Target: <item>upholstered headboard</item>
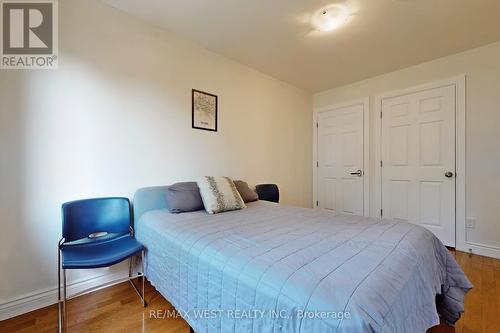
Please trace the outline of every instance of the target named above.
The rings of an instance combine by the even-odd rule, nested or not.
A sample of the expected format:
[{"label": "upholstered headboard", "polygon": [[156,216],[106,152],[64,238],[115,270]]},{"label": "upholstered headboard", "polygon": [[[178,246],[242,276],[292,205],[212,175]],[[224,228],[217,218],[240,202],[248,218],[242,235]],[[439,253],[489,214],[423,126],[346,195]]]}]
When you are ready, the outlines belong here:
[{"label": "upholstered headboard", "polygon": [[154,187],[150,187],[142,188],[136,191],[134,195],[133,201],[134,223],[137,223],[142,215],[146,212],[151,210],[167,208],[166,203],[165,193],[167,190],[168,186],[158,186]]}]

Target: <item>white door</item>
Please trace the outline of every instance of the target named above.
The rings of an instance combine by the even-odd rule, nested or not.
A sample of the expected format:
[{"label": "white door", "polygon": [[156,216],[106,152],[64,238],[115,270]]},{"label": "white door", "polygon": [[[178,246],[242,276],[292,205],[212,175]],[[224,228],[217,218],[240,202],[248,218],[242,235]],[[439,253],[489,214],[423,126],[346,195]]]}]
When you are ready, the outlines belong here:
[{"label": "white door", "polygon": [[455,85],[443,87],[382,100],[382,132],[381,143],[382,165],[382,210],[384,218],[400,219],[426,227],[431,231],[447,246],[455,246]]},{"label": "white door", "polygon": [[359,215],[364,215],[364,169],[364,104],[353,105],[318,113],[317,150],[318,161],[317,168],[317,207],[343,213]]}]

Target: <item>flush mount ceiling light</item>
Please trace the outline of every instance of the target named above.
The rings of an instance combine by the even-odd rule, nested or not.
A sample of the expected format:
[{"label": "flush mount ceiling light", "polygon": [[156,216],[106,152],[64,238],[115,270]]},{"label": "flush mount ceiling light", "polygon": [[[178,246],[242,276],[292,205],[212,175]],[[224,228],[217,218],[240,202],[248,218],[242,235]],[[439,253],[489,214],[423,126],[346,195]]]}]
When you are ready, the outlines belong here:
[{"label": "flush mount ceiling light", "polygon": [[316,30],[324,32],[331,31],[336,29],[345,24],[348,20],[350,16],[349,10],[347,6],[340,4],[333,4],[322,8],[313,14],[311,18],[311,23]]}]

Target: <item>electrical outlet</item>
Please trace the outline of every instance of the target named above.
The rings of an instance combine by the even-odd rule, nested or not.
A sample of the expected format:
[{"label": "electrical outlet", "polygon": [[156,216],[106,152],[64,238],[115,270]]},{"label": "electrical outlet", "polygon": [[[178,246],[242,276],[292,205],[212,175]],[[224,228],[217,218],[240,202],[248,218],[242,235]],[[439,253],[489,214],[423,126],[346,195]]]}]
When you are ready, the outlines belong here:
[{"label": "electrical outlet", "polygon": [[466,228],[470,229],[474,229],[476,225],[476,219],[474,218],[467,218],[466,221]]}]

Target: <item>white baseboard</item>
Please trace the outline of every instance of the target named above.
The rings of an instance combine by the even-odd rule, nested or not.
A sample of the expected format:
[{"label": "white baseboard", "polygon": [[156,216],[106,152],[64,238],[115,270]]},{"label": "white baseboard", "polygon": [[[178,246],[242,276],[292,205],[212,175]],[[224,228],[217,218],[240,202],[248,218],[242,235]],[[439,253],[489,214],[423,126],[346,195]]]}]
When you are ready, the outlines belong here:
[{"label": "white baseboard", "polygon": [[[58,291],[56,287],[39,290],[24,296],[19,297],[0,304],[0,321],[20,315],[28,312],[54,304],[58,303]],[[93,278],[80,280],[67,285],[67,292],[68,298],[91,288],[99,289],[99,287],[105,287],[128,280],[128,270],[129,269],[107,274]]]},{"label": "white baseboard", "polygon": [[463,248],[457,246],[457,250],[469,253],[470,252],[474,253],[473,254],[500,259],[500,248],[498,247],[486,245],[478,243],[472,242],[467,241],[464,246]]}]

